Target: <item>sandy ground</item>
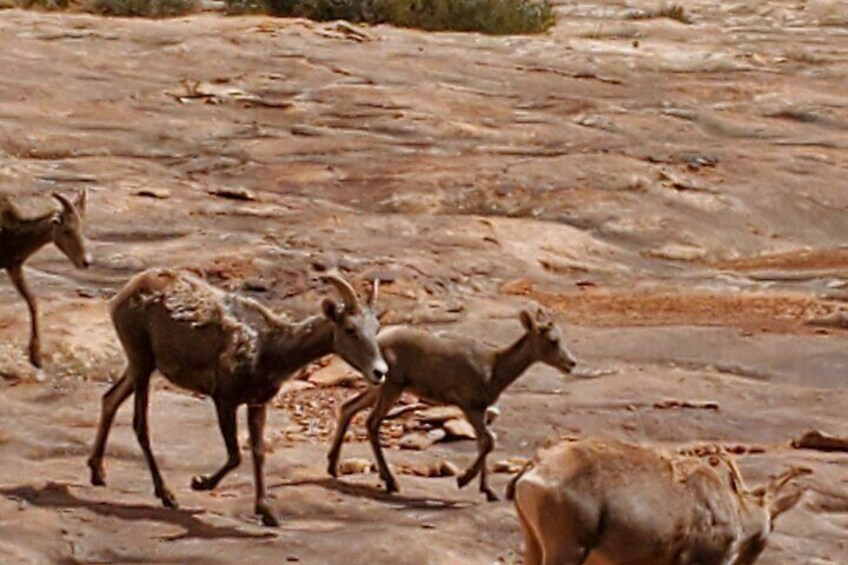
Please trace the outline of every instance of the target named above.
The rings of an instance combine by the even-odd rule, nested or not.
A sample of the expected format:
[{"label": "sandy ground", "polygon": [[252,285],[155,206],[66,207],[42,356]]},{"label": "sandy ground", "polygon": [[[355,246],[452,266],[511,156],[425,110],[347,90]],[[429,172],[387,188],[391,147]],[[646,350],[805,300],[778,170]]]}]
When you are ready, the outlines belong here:
[{"label": "sandy ground", "polygon": [[[99,398],[124,362],[107,317],[106,302],[133,272],[157,265],[190,267],[219,284],[300,316],[313,311],[328,289],[314,279],[315,267],[337,265],[360,284],[380,276],[388,320],[478,336],[488,343],[506,344],[520,333],[517,309],[537,301],[557,313],[581,366],[570,379],[536,366],[502,397],[495,461],[532,455],[536,448],[559,437],[607,436],[672,445],[699,440],[757,449],[739,462],[750,484],[797,464],[813,468],[803,505],[781,519],[761,563],[848,563],[848,455],[791,449],[789,442],[809,429],[847,436],[848,332],[837,323],[848,298],[848,8],[838,1],[695,1],[689,3],[693,26],[666,19],[638,19],[623,2],[561,3],[559,25],[548,36],[497,38],[370,27],[354,35],[334,24],[207,15],[161,22],[0,11],[0,189],[32,214],[49,207],[48,191],[89,188],[88,234],[96,264],[78,272],[53,248],[32,259],[27,272],[42,304],[46,365],[43,382],[25,364],[26,310],[3,275],[0,284],[0,561],[20,563],[470,563],[519,562],[523,549],[511,505],[484,502],[473,488],[458,492],[453,479],[400,475],[401,495],[384,496],[373,473],[330,480],[323,467],[334,409],[350,388],[291,384],[276,400],[268,431],[267,480],[284,525],[276,532],[261,527],[252,515],[250,458],[212,494],[191,492],[190,477],[216,467],[225,459],[210,403],[157,382],[151,412],[154,451],[183,509],[160,509],[131,429],[129,407],[120,412],[107,457],[108,488],[89,487],[85,463],[99,413]],[[462,467],[474,456],[473,442],[457,440],[419,452],[388,449],[389,461],[402,470],[449,459]],[[343,456],[370,458],[360,425]],[[717,409],[657,407],[669,399],[717,403]],[[222,198],[220,191],[247,191],[252,200]],[[387,442],[410,427],[408,419],[387,431]],[[501,490],[509,475],[497,474],[493,484]]]}]

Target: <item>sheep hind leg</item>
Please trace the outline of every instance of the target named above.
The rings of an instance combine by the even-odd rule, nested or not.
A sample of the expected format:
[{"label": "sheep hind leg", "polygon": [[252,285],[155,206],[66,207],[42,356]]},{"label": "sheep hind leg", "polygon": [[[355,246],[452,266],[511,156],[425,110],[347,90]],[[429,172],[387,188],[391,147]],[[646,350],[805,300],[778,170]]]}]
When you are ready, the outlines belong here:
[{"label": "sheep hind leg", "polygon": [[109,433],[118,409],[133,392],[133,384],[126,369],[123,374],[102,397],[101,404],[101,417],[92,453],[88,461],[88,465],[91,472],[91,484],[97,486],[105,486],[105,472],[103,466],[103,460]]},{"label": "sheep hind leg", "polygon": [[152,372],[152,368],[136,368],[131,366],[129,374],[134,374],[135,408],[133,423],[138,442],[144,454],[154,485],[155,494],[162,502],[165,507],[174,509],[178,507],[175,497],[165,484],[152,451],[149,437],[148,418],[150,377]]},{"label": "sheep hind leg", "polygon": [[562,543],[557,540],[548,540],[549,544],[543,547],[543,558],[540,563],[543,565],[583,565],[588,558],[591,548],[588,549],[578,544]]},{"label": "sheep hind leg", "polygon": [[542,514],[538,516],[537,525],[538,529],[537,538],[540,542],[543,557],[541,561],[541,565],[582,565],[586,563],[594,547],[598,541],[596,532],[594,536],[568,518],[563,519],[563,516],[542,510]]},{"label": "sheep hind leg", "polygon": [[521,509],[520,504],[516,501],[515,505],[519,520],[520,527],[525,541],[524,552],[524,565],[542,565],[542,548],[539,540],[531,525],[527,521]]}]

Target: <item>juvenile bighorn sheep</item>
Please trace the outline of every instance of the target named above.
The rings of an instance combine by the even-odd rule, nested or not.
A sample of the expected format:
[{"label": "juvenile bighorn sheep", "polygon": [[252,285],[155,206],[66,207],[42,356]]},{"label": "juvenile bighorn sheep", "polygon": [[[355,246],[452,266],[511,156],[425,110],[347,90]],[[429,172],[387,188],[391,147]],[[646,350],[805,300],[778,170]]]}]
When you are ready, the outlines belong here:
[{"label": "juvenile bighorn sheep", "polygon": [[31,323],[31,334],[29,346],[29,359],[32,365],[38,368],[42,367],[42,361],[38,315],[38,309],[35,296],[29,287],[24,276],[23,265],[30,256],[49,243],[55,243],[77,268],[86,268],[91,264],[91,259],[85,248],[83,233],[83,219],[86,202],[86,193],[83,189],[78,195],[75,203],[60,193],[53,193],[53,197],[61,203],[61,209],[35,218],[23,218],[18,210],[8,198],[0,199],[0,268],[6,269],[14,286],[26,301],[29,311]]},{"label": "juvenile bighorn sheep", "polygon": [[104,485],[103,457],[110,428],[117,410],[131,394],[135,392],[134,429],[151,473],[156,495],[169,509],[178,507],[174,496],[164,483],[150,447],[147,419],[150,375],[156,369],[176,385],[213,398],[228,457],[226,463],[215,473],[193,478],[191,485],[194,490],[212,490],[240,462],[236,418],[237,407],[248,404],[247,418],[254,469],[255,511],[267,526],[277,526],[278,521],[266,502],[263,472],[264,457],[263,436],[268,401],[276,395],[284,381],[305,365],[330,353],[338,354],[374,384],[381,384],[389,368],[380,353],[376,339],[379,323],[372,309],[374,294],[369,305],[361,305],[351,284],[334,274],[325,278],[339,290],[344,302],[341,306],[329,297],[322,302],[323,314],[296,323],[276,314],[255,301],[218,289],[201,279],[188,273],[162,269],[152,269],[135,276],[111,302],[111,317],[127,358],[127,366],[122,377],[103,395],[101,419],[89,464],[92,485]]},{"label": "juvenile bighorn sheep", "polygon": [[379,439],[380,424],[403,391],[407,390],[430,402],[457,405],[475,430],[478,443],[478,458],[458,479],[458,486],[463,489],[479,472],[480,476],[480,492],[484,492],[490,502],[498,499],[488,484],[486,458],[494,448],[495,440],[487,425],[487,410],[495,404],[502,392],[536,362],[540,361],[567,373],[571,372],[576,362],[566,347],[559,330],[547,314],[538,309],[535,317],[525,310],[521,312],[520,319],[526,331],[514,344],[500,350],[470,339],[437,336],[418,330],[406,328],[392,328],[377,336],[381,350],[390,367],[386,380],[380,388],[372,387],[345,401],[339,411],[337,427],[328,459],[328,472],[335,477],[342,443],[353,416],[361,410],[376,404],[367,421],[370,442],[377,460],[380,476],[388,493],[396,492],[398,487],[383,455]]},{"label": "juvenile bighorn sheep", "polygon": [[655,449],[608,440],[585,440],[562,443],[544,452],[513,480],[507,493],[508,498],[513,496],[525,540],[525,564],[564,565],[599,563],[614,565],[746,565],[754,563],[763,550],[776,518],[799,502],[803,489],[778,497],[780,491],[791,479],[810,471],[798,468],[790,469],[766,485],[751,490],[747,489],[733,460],[722,451],[703,457],[667,453]]}]

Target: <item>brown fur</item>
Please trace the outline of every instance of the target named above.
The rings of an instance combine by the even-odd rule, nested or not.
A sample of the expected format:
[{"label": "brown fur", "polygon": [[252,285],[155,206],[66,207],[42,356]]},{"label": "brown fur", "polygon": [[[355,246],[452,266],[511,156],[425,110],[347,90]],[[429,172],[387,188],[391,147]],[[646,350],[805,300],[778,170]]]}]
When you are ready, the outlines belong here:
[{"label": "brown fur", "polygon": [[748,565],[755,562],[764,548],[775,518],[798,502],[802,490],[778,498],[779,490],[793,478],[808,471],[793,468],[765,486],[751,490],[746,487],[733,459],[721,450],[700,455],[681,454],[608,440],[586,440],[575,442],[566,442],[540,453],[532,465],[516,476],[513,489],[516,509],[525,539],[525,564],[576,565],[586,563],[602,563],[612,565]]},{"label": "brown fur", "polygon": [[441,337],[409,328],[394,328],[379,335],[379,344],[390,368],[386,381],[380,388],[369,389],[345,401],[339,412],[337,427],[328,459],[328,472],[335,477],[340,452],[346,431],[354,415],[369,406],[375,406],[368,420],[369,437],[387,492],[398,491],[396,482],[385,460],[379,441],[379,426],[403,391],[408,390],[428,401],[459,406],[475,430],[478,443],[478,457],[469,469],[458,478],[459,488],[465,487],[478,473],[480,477],[480,489],[490,501],[498,498],[488,485],[486,459],[494,447],[496,439],[488,427],[491,410],[501,393],[538,360],[569,373],[576,363],[565,346],[561,335],[551,319],[539,311],[535,318],[528,312],[522,312],[521,319],[526,331],[518,341],[505,349],[496,349],[469,339]]},{"label": "brown fur", "polygon": [[42,356],[37,301],[24,276],[23,265],[35,252],[52,242],[79,268],[87,268],[92,261],[86,251],[83,233],[83,219],[86,201],[86,193],[82,190],[74,203],[63,195],[54,192],[53,196],[61,205],[61,210],[33,218],[23,218],[8,196],[0,200],[0,268],[5,269],[19,294],[25,299],[29,310],[31,326],[31,335],[29,345],[29,361],[36,367],[42,367]]},{"label": "brown fur", "polygon": [[134,428],[151,472],[156,494],[167,507],[176,507],[176,500],[163,481],[150,447],[147,426],[148,392],[151,373],[156,370],[178,386],[212,397],[215,404],[220,428],[228,454],[227,462],[215,473],[193,478],[192,489],[211,490],[240,462],[235,416],[239,405],[247,404],[251,449],[254,463],[255,509],[266,525],[277,525],[277,519],[266,503],[263,472],[264,456],[262,441],[268,401],[275,396],[284,381],[309,362],[331,353],[337,353],[375,383],[381,383],[388,368],[379,351],[376,336],[379,324],[370,306],[362,306],[348,283],[335,275],[328,277],[346,299],[343,307],[328,298],[323,303],[324,314],[296,322],[275,314],[257,302],[218,289],[190,273],[154,268],[135,276],[111,302],[111,315],[128,360],[124,374],[103,397],[101,419],[89,464],[92,484],[105,485],[102,461],[110,428],[119,406],[135,392]]}]

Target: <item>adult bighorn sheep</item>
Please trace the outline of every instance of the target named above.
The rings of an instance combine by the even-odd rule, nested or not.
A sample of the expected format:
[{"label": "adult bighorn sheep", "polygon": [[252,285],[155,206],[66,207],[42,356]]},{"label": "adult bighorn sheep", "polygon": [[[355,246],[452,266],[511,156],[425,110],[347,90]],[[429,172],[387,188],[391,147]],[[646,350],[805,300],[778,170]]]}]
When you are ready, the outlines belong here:
[{"label": "adult bighorn sheep", "polygon": [[490,502],[498,499],[488,484],[486,458],[494,448],[495,438],[488,428],[487,410],[495,404],[502,392],[536,362],[540,361],[569,374],[577,363],[566,347],[559,330],[547,314],[539,309],[535,316],[523,310],[519,317],[526,331],[514,344],[500,350],[471,339],[439,336],[409,328],[391,328],[378,335],[379,346],[390,367],[385,382],[378,388],[372,387],[345,401],[339,411],[337,427],[328,459],[328,472],[335,478],[340,451],[346,432],[354,415],[369,406],[376,405],[367,420],[370,441],[387,493],[397,492],[398,487],[382,453],[379,435],[380,423],[405,389],[428,401],[458,406],[475,430],[478,443],[478,455],[475,461],[458,479],[458,486],[463,489],[479,472],[480,476],[480,492],[484,492]]},{"label": "adult bighorn sheep", "polygon": [[31,325],[31,334],[29,346],[29,359],[32,365],[38,368],[42,367],[42,358],[37,304],[35,296],[29,287],[24,276],[23,265],[30,256],[49,243],[54,243],[71,261],[78,268],[87,268],[91,262],[90,256],[86,251],[83,233],[83,219],[86,203],[86,193],[83,189],[78,195],[75,202],[60,193],[51,194],[61,205],[61,209],[33,218],[24,218],[8,197],[0,199],[0,268],[6,269],[14,286],[26,301],[29,310]]},{"label": "adult bighorn sheep", "polygon": [[122,376],[103,396],[101,419],[89,464],[92,485],[104,485],[103,456],[109,431],[118,407],[134,392],[135,399],[133,426],[151,473],[156,495],[169,508],[177,508],[175,497],[164,483],[150,447],[147,419],[150,375],[156,369],[176,385],[213,398],[228,457],[226,463],[215,473],[193,478],[191,485],[194,490],[212,490],[240,462],[236,418],[237,407],[247,403],[247,418],[254,469],[255,493],[255,511],[268,527],[279,523],[266,503],[263,470],[264,459],[263,436],[268,401],[276,395],[284,381],[305,365],[330,353],[338,354],[374,384],[382,383],[388,368],[380,353],[376,339],[379,323],[372,308],[376,295],[376,284],[369,305],[361,305],[351,284],[333,273],[325,278],[339,290],[344,302],[341,306],[328,297],[322,303],[323,314],[294,322],[276,314],[255,301],[218,289],[190,273],[163,269],[151,269],[134,277],[111,302],[111,317],[127,358],[127,366]]},{"label": "adult bighorn sheep", "polygon": [[733,460],[721,449],[705,456],[677,454],[611,440],[585,440],[562,443],[544,452],[512,481],[506,496],[514,498],[525,541],[525,564],[564,565],[599,563],[618,565],[744,565],[753,564],[763,550],[776,518],[799,502],[803,489],[779,497],[780,490],[792,479],[810,471],[798,468],[790,469],[766,485],[751,490],[747,489]]}]

